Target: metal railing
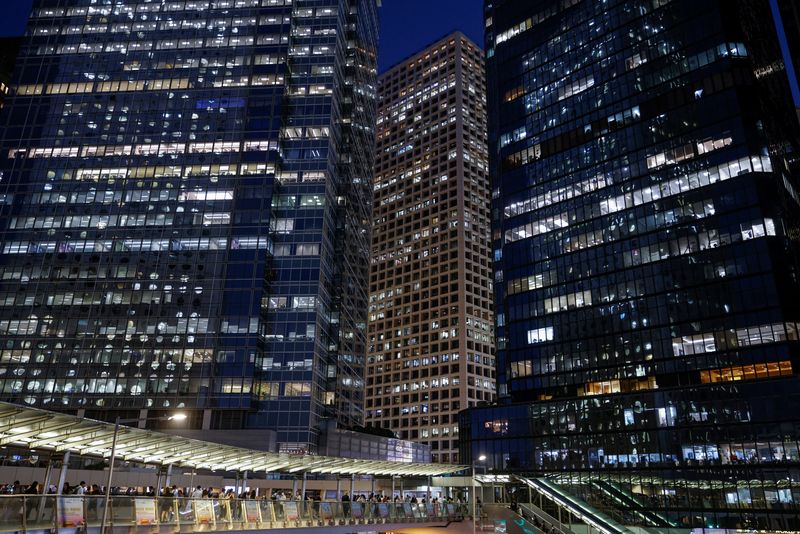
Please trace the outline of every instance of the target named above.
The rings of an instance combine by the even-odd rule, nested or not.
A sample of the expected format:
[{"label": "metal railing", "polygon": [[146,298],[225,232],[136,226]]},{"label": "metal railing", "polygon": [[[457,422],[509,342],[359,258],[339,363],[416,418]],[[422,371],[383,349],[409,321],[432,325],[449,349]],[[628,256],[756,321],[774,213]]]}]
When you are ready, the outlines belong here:
[{"label": "metal railing", "polygon": [[[270,528],[299,528],[354,525],[426,523],[463,520],[469,513],[464,504],[341,502],[319,501],[277,501],[261,499],[154,497],[111,496],[108,517],[108,526],[122,527],[145,526],[174,526],[179,531],[250,530]],[[48,529],[71,528],[87,529],[100,527],[105,502],[102,496],[45,495],[0,496],[0,532],[21,532]]]},{"label": "metal railing", "polygon": [[[555,513],[548,512],[552,515],[560,517],[563,525],[563,511],[568,514],[568,524],[574,519],[576,522],[585,523],[602,534],[630,534],[631,530],[608,515],[595,508],[546,479],[540,478],[529,478],[518,476],[516,478],[527,485],[530,491],[534,491],[555,505]],[[544,509],[540,502],[539,508]]]}]

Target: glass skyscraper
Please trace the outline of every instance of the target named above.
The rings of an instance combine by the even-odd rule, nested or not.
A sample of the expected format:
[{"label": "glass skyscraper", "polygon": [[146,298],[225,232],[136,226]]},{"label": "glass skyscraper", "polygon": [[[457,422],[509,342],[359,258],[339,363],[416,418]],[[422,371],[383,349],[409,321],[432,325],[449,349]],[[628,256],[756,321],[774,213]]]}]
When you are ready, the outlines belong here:
[{"label": "glass skyscraper", "polygon": [[0,130],[0,399],[99,418],[157,416],[179,408],[190,415],[186,428],[224,439],[227,430],[269,431],[250,441],[252,446],[265,446],[270,435],[282,451],[314,452],[322,418],[332,418],[345,428],[363,424],[363,371],[376,86],[377,1],[371,0],[36,0],[18,60]]},{"label": "glass skyscraper", "polygon": [[461,412],[462,459],[486,455],[489,469],[550,478],[597,506],[625,503],[620,508],[639,511],[618,519],[657,526],[800,529],[800,433],[798,232],[797,119],[768,1],[752,0],[693,2],[686,0],[485,0],[490,166],[492,189],[499,405]]}]

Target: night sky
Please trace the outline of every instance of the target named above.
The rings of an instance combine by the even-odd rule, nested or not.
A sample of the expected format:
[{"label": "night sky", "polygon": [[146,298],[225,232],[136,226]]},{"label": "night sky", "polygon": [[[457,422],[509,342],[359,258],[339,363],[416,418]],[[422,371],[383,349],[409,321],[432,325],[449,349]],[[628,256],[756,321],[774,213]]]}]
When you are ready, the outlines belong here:
[{"label": "night sky", "polygon": [[[383,6],[381,10],[381,42],[379,58],[379,71],[383,71],[454,30],[461,30],[477,44],[483,46],[482,0],[383,0]],[[0,0],[0,36],[20,35],[23,31],[32,0]]]},{"label": "night sky", "polygon": [[460,30],[482,48],[483,44],[483,0],[383,0],[381,12],[381,27],[379,59],[379,71],[382,72],[454,30]]}]

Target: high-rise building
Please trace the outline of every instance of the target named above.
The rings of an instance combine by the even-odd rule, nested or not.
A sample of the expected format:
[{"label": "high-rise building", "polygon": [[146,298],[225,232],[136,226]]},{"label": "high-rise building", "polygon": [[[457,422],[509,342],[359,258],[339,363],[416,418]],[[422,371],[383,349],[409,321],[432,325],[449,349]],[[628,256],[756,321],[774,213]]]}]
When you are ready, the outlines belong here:
[{"label": "high-rise building", "polygon": [[205,439],[224,439],[252,430],[251,445],[294,452],[315,451],[323,419],[335,419],[343,429],[362,424],[368,259],[376,93],[377,0],[35,0],[3,115],[0,163],[0,399],[100,418],[157,416],[179,408],[189,414],[185,432],[202,431]]},{"label": "high-rise building", "polygon": [[624,521],[691,527],[738,527],[797,530],[800,507],[800,325],[798,253],[800,181],[787,162],[800,146],[789,89],[768,0],[634,0],[599,2],[572,0],[486,0],[485,9],[495,282],[499,405],[461,413],[462,454],[467,463],[485,455],[487,468],[549,478],[598,507],[620,502],[633,511]]},{"label": "high-rise building", "polygon": [[373,228],[369,296],[369,335],[366,386],[366,420],[369,425],[392,430],[400,437],[431,444],[433,461],[458,462],[458,437],[457,414],[462,409],[494,399],[493,311],[489,234],[489,190],[487,170],[485,80],[482,50],[458,31],[438,41],[382,74],[378,84],[379,103],[374,184]]}]

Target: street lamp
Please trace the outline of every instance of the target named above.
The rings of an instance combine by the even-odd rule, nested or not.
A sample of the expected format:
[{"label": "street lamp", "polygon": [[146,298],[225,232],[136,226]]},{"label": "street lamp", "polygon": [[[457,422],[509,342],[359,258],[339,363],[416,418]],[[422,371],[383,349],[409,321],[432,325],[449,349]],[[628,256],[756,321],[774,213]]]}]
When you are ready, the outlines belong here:
[{"label": "street lamp", "polygon": [[[477,503],[476,474],[476,466],[474,460],[471,465],[472,471],[472,494],[471,498],[472,502],[472,526],[473,534],[475,534],[476,530],[477,516],[476,514],[477,510]],[[487,458],[486,455],[481,454],[477,459],[477,462],[485,462]]]},{"label": "street lamp", "polygon": [[121,424],[126,424],[137,423],[145,421],[183,421],[187,419],[186,413],[177,413],[169,416],[122,419],[119,417],[116,418],[112,441],[112,445],[106,487],[103,512],[100,527],[100,534],[105,534],[106,525],[109,507],[112,480],[116,451],[117,438]]}]

